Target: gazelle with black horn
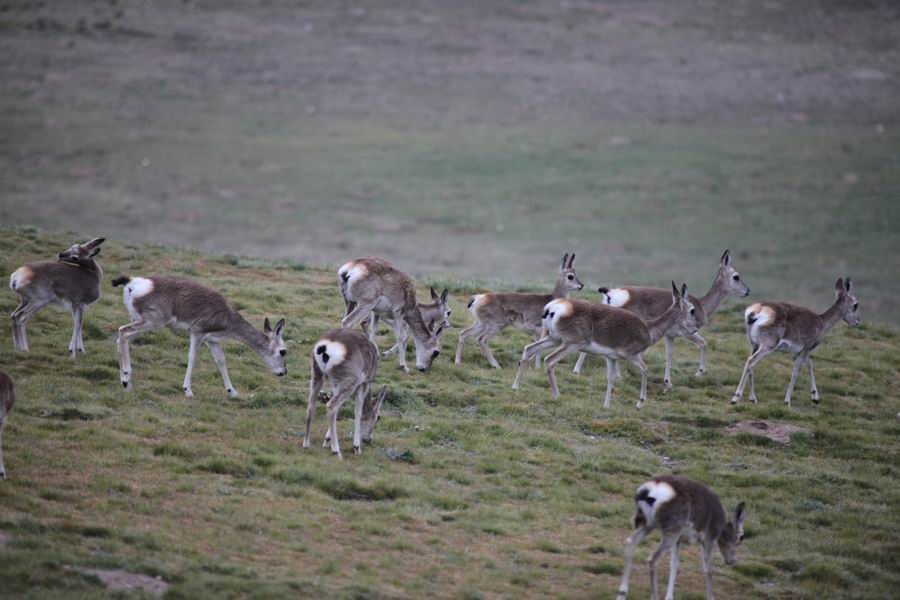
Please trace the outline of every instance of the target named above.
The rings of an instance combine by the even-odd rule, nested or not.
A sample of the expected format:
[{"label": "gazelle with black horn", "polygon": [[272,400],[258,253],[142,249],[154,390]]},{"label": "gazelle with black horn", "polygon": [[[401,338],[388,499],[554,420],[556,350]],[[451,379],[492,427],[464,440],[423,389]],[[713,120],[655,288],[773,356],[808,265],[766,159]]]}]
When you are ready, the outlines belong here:
[{"label": "gazelle with black horn", "polygon": [[678,552],[680,542],[698,543],[703,547],[702,565],[705,578],[707,600],[713,600],[713,556],[716,545],[728,566],[737,562],[736,550],[743,540],[744,502],[738,503],[734,517],[728,516],[718,496],[705,485],[680,476],[657,476],[641,485],[635,495],[636,512],[633,519],[634,532],[626,539],[625,560],[622,581],[617,594],[618,599],[626,598],[629,587],[629,579],[636,548],[644,538],[656,528],[661,530],[662,540],[649,561],[652,600],[658,600],[657,562],[666,549],[670,551],[670,570],[665,599],[672,600],[679,565]]},{"label": "gazelle with black horn", "polygon": [[581,351],[603,356],[607,363],[607,387],[603,407],[609,409],[617,360],[627,360],[640,369],[642,378],[640,396],[636,406],[641,408],[646,398],[647,367],[643,359],[643,353],[666,334],[680,328],[694,333],[697,329],[695,317],[696,310],[688,298],[686,284],[679,291],[673,281],[669,308],[654,320],[647,322],[631,312],[619,308],[572,299],[558,299],[547,303],[544,313],[544,325],[547,332],[544,338],[526,346],[523,351],[516,377],[512,387],[518,389],[527,363],[537,354],[544,350],[557,347],[546,359],[546,368],[553,398],[558,398],[559,394],[555,373],[556,365],[565,357],[575,352]]},{"label": "gazelle with black horn", "polygon": [[783,302],[766,301],[752,304],[745,311],[745,321],[748,340],[751,346],[751,353],[745,364],[739,384],[731,401],[733,405],[741,400],[746,382],[750,384],[750,400],[755,403],[757,399],[754,387],[753,370],[762,359],[775,351],[792,353],[794,357],[793,369],[784,402],[790,406],[793,388],[800,368],[805,365],[808,371],[811,398],[814,403],[819,403],[819,396],[815,381],[812,362],[809,355],[821,342],[824,335],[842,319],[853,328],[859,325],[858,301],[853,293],[853,286],[849,276],[846,280],[838,279],[835,285],[835,302],[822,315],[800,306]]},{"label": "gazelle with black horn", "polygon": [[[709,320],[729,294],[745,297],[750,294],[750,290],[732,264],[729,250],[725,250],[720,260],[720,264],[714,281],[708,292],[702,297],[689,296],[695,308],[698,327],[702,328]],[[630,286],[612,289],[602,287],[598,289],[603,298],[603,303],[629,310],[645,320],[651,320],[664,312],[669,304],[669,292],[664,288]],[[699,367],[694,375],[701,376],[706,373],[706,341],[696,332],[680,331],[676,330],[665,336],[666,360],[664,386],[669,390],[672,386],[671,379],[674,339],[678,337],[684,338],[699,348]],[[574,369],[574,373],[580,373],[586,356],[583,352],[579,357]]]},{"label": "gazelle with black horn", "polygon": [[377,347],[362,332],[344,328],[329,330],[314,344],[311,359],[311,375],[306,424],[303,447],[309,449],[311,426],[315,413],[317,399],[326,378],[330,381],[333,393],[326,405],[328,422],[328,428],[323,447],[330,446],[334,455],[341,457],[336,425],[337,418],[341,405],[352,396],[355,402],[353,447],[355,455],[361,453],[361,444],[370,442],[387,389],[382,389],[377,397],[373,398],[371,392],[372,383],[377,373],[378,353]]},{"label": "gazelle with black horn", "polygon": [[265,318],[263,332],[256,330],[219,292],[186,278],[162,276],[145,278],[124,276],[113,279],[112,286],[123,286],[123,301],[132,321],[119,328],[117,343],[120,359],[120,381],[127,390],[131,388],[132,368],[129,343],[137,335],[167,326],[174,331],[188,331],[190,336],[189,354],[183,385],[185,397],[192,397],[191,380],[201,343],[207,345],[221,374],[227,394],[231,397],[239,397],[229,378],[224,352],[219,344],[228,337],[243,342],[258,354],[272,373],[279,376],[286,375],[285,357],[287,349],[283,339],[285,322],[282,318],[273,329]]},{"label": "gazelle with black horn", "polygon": [[78,352],[85,353],[82,330],[84,314],[88,306],[100,299],[103,270],[95,259],[105,238],[96,238],[84,244],[74,244],[67,250],[58,254],[57,260],[31,263],[18,268],[10,277],[10,289],[20,297],[19,306],[10,314],[15,350],[28,351],[29,347],[26,332],[26,324],[31,317],[45,306],[52,303],[62,305],[71,311],[73,318],[73,331],[68,350],[73,359]]},{"label": "gazelle with black horn", "polygon": [[[544,307],[554,299],[567,298],[572,290],[581,290],[584,286],[578,278],[573,266],[575,255],[566,253],[562,259],[554,290],[549,294],[503,293],[489,293],[476,295],[471,298],[468,305],[469,311],[475,320],[474,324],[460,332],[455,360],[455,364],[461,364],[464,346],[468,337],[475,337],[483,353],[491,366],[499,370],[500,366],[487,343],[507,327],[512,326],[532,334],[535,340],[540,340],[544,332],[542,326]],[[536,369],[540,367],[540,354],[534,356]]]},{"label": "gazelle with black horn", "polygon": [[[341,322],[342,327],[348,328],[353,327],[367,319],[373,311],[382,314],[391,314],[397,341],[403,349],[408,339],[408,331],[412,334],[416,349],[416,368],[422,372],[427,371],[440,353],[440,337],[446,324],[435,325],[436,321],[426,323],[417,305],[415,287],[411,277],[387,261],[378,257],[368,256],[358,258],[343,265],[338,271],[339,286],[346,306],[346,313]],[[400,366],[405,372],[409,372],[404,353],[398,353]]]}]

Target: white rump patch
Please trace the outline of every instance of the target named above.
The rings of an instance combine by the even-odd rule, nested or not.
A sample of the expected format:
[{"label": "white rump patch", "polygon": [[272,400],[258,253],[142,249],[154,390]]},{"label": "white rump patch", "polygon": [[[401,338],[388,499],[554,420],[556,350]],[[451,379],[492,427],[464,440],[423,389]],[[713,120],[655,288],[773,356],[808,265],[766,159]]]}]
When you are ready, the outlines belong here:
[{"label": "white rump patch", "polygon": [[606,304],[616,307],[621,307],[629,301],[630,295],[628,290],[618,288],[609,290],[606,294]]},{"label": "white rump patch", "polygon": [[[675,491],[668,483],[652,480],[646,482],[638,488],[638,495],[643,490],[647,490],[647,500],[639,500],[637,504],[648,524],[653,525],[656,512],[661,505],[673,499],[676,495]],[[648,499],[653,499],[652,504]]]},{"label": "white rump patch", "polygon": [[19,268],[10,275],[10,290],[15,291],[28,284],[33,276],[33,272],[27,265]]},{"label": "white rump patch", "polygon": [[368,271],[364,265],[352,261],[343,265],[338,271],[338,273],[346,294],[351,299],[350,289],[356,281],[368,274]]},{"label": "white rump patch", "polygon": [[139,278],[133,278],[124,286],[123,295],[124,304],[132,320],[136,320],[140,319],[140,313],[134,308],[134,301],[145,296],[153,291],[154,285],[152,279]]},{"label": "white rump patch", "polygon": [[480,306],[484,304],[486,297],[487,299],[487,294],[478,294],[473,296],[473,300],[471,305],[469,308],[470,313],[474,314]]},{"label": "white rump patch", "polygon": [[[316,343],[314,352],[314,356],[317,364],[322,371],[326,373],[346,360],[347,350],[345,345],[339,342],[323,338]],[[324,351],[319,350],[324,346]]]},{"label": "white rump patch", "polygon": [[760,303],[754,303],[745,310],[745,324],[751,316],[755,317],[755,321],[750,325],[749,332],[750,338],[753,339],[760,328],[772,322],[775,316],[774,310],[770,307]]},{"label": "white rump patch", "polygon": [[544,321],[547,327],[552,331],[556,326],[560,318],[568,316],[573,313],[573,304],[567,299],[555,299],[545,305],[544,310],[548,315]]}]

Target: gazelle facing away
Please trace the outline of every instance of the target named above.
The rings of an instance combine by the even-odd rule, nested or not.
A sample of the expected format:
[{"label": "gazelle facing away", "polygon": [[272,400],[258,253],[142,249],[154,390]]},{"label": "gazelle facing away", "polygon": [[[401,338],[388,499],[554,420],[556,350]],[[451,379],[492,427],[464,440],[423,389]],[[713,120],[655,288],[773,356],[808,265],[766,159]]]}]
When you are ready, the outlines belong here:
[{"label": "gazelle facing away", "polygon": [[[409,276],[384,259],[372,256],[358,258],[343,265],[338,271],[338,281],[346,307],[346,313],[341,322],[342,327],[349,328],[359,324],[373,312],[391,315],[397,341],[401,348],[405,348],[408,332],[412,333],[416,349],[416,365],[418,370],[425,372],[440,353],[440,336],[446,325],[435,326],[435,321],[426,323],[417,305],[414,283]],[[399,362],[404,371],[409,372],[403,352],[399,352]]]},{"label": "gazelle facing away", "polygon": [[[468,305],[469,310],[476,322],[460,332],[455,360],[455,364],[461,364],[464,345],[469,337],[475,336],[482,351],[492,367],[499,369],[500,365],[492,354],[488,342],[508,326],[513,326],[532,334],[537,341],[542,335],[542,324],[544,308],[551,300],[568,297],[571,290],[580,290],[584,287],[574,270],[573,265],[575,254],[570,257],[568,253],[563,257],[556,283],[551,294],[500,293],[479,294],[472,297]],[[540,356],[536,355],[535,367],[540,367]]]},{"label": "gazelle facing away", "polygon": [[[698,328],[702,328],[712,316],[726,297],[730,294],[746,297],[751,291],[742,280],[740,275],[731,264],[729,250],[725,250],[720,260],[720,264],[715,280],[707,293],[701,297],[690,296],[690,300],[696,309],[695,315]],[[602,294],[604,304],[623,308],[636,314],[646,321],[651,320],[664,312],[670,303],[668,290],[662,288],[629,286],[620,288],[610,289],[602,287],[597,290]],[[680,336],[699,347],[700,357],[696,376],[702,376],[706,371],[706,342],[698,333],[681,330],[675,330],[665,336],[666,358],[664,385],[667,389],[672,387],[671,379],[674,339]],[[582,353],[579,357],[574,369],[574,373],[580,373],[586,354]]]},{"label": "gazelle facing away", "polygon": [[[439,332],[436,336],[439,341],[449,324],[452,311],[449,306],[449,290],[445,288],[439,297],[432,286],[430,291],[432,303],[416,303],[425,323],[430,324],[434,323],[438,324]],[[383,319],[387,325],[393,328],[395,324],[389,313],[380,314],[376,311],[372,311],[370,319],[369,339],[374,342],[379,318]],[[407,337],[402,346],[398,340],[391,348],[382,353],[383,356],[388,356],[396,352],[402,352],[405,358]],[[409,328],[406,324],[402,322],[402,327]],[[429,325],[432,330],[433,325]]]},{"label": "gazelle facing away", "polygon": [[205,343],[209,349],[224,381],[226,391],[231,398],[238,396],[230,380],[220,342],[227,338],[237,339],[245,343],[259,355],[272,373],[281,376],[286,374],[285,357],[287,350],[283,338],[285,320],[280,320],[272,330],[267,318],[264,323],[264,331],[260,332],[247,322],[220,293],[186,278],[159,276],[144,278],[123,276],[113,280],[113,286],[124,286],[123,295],[124,303],[132,322],[120,327],[117,342],[120,359],[120,378],[124,387],[129,390],[132,373],[129,344],[130,340],[139,334],[163,327],[190,332],[189,354],[183,388],[186,397],[192,397],[191,380],[192,370],[197,361],[200,343]]},{"label": "gazelle facing away", "polygon": [[712,558],[716,544],[728,566],[736,563],[736,549],[743,541],[744,502],[738,504],[734,517],[730,519],[717,495],[703,484],[679,476],[658,476],[640,485],[635,496],[636,511],[633,521],[634,530],[626,541],[625,562],[622,581],[618,591],[618,598],[626,598],[630,573],[636,549],[645,536],[658,527],[662,534],[662,541],[649,560],[652,600],[658,600],[657,563],[660,557],[666,550],[670,550],[670,569],[665,600],[673,600],[678,567],[678,547],[681,542],[693,543],[700,542],[703,550],[702,565],[705,576],[707,600],[713,600],[712,581]]},{"label": "gazelle facing away", "polygon": [[673,282],[669,308],[654,320],[647,322],[629,311],[605,305],[599,305],[572,299],[558,299],[547,303],[544,313],[544,323],[547,333],[544,338],[524,347],[517,374],[512,387],[518,390],[526,363],[543,350],[560,346],[546,357],[546,368],[553,398],[558,398],[559,394],[555,373],[556,366],[561,359],[575,352],[582,351],[603,356],[607,362],[607,385],[604,408],[610,407],[613,381],[615,377],[616,361],[622,359],[627,360],[639,368],[642,375],[640,397],[636,408],[641,408],[646,398],[647,367],[643,359],[643,353],[663,336],[679,328],[692,332],[696,332],[695,308],[688,299],[686,284],[679,291]]},{"label": "gazelle facing away", "polygon": [[326,378],[331,382],[333,395],[326,405],[329,424],[323,447],[330,446],[336,456],[341,457],[336,425],[338,413],[342,404],[352,395],[355,401],[353,450],[355,454],[361,453],[361,442],[369,443],[386,393],[386,388],[382,389],[376,399],[372,398],[371,387],[377,371],[378,353],[377,347],[361,332],[348,329],[334,329],[327,332],[314,344],[311,359],[311,375],[306,424],[303,448],[309,448],[311,424],[315,414],[316,401]]},{"label": "gazelle facing away", "polygon": [[0,370],[0,479],[7,479],[3,461],[2,434],[6,419],[16,400],[15,386],[14,382],[10,376]]},{"label": "gazelle facing away", "polygon": [[84,244],[74,244],[67,250],[58,254],[56,261],[29,263],[16,270],[10,277],[10,289],[20,297],[20,304],[11,315],[14,348],[25,352],[29,349],[26,332],[27,321],[44,306],[53,303],[63,305],[71,311],[73,318],[73,332],[69,347],[70,356],[75,357],[77,352],[85,352],[82,336],[83,319],[86,308],[100,298],[103,271],[95,259],[105,238],[96,238]]},{"label": "gazelle facing away", "polygon": [[852,284],[849,276],[846,281],[838,279],[835,285],[835,303],[821,315],[803,307],[783,302],[762,302],[753,304],[746,309],[745,318],[748,340],[751,345],[751,353],[746,362],[739,384],[731,401],[733,405],[741,400],[747,380],[750,384],[750,400],[755,403],[757,399],[754,387],[753,370],[760,361],[774,351],[789,352],[794,355],[794,365],[784,401],[790,406],[793,388],[800,368],[805,364],[808,370],[811,398],[816,404],[820,401],[815,382],[812,362],[808,355],[821,343],[823,335],[842,319],[850,326],[855,327],[859,325],[858,301],[852,292]]}]

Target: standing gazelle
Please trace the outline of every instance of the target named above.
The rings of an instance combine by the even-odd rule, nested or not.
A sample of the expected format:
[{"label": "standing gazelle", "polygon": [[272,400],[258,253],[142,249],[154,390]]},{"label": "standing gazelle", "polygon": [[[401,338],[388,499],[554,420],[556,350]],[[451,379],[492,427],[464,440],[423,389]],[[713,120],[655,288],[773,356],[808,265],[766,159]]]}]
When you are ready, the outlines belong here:
[{"label": "standing gazelle", "polygon": [[[487,293],[473,296],[468,305],[469,310],[475,320],[474,324],[460,332],[455,360],[455,364],[461,364],[464,345],[469,337],[475,336],[478,343],[489,363],[494,368],[499,370],[500,366],[487,343],[507,327],[512,326],[532,334],[537,341],[542,337],[542,324],[544,308],[551,300],[568,297],[571,290],[581,290],[584,286],[577,276],[573,267],[575,255],[566,253],[562,260],[554,290],[549,294],[503,293]],[[536,355],[535,367],[540,367],[540,356]]]},{"label": "standing gazelle", "polygon": [[753,304],[746,309],[745,314],[748,341],[751,345],[751,353],[747,360],[736,391],[731,401],[733,405],[741,400],[748,379],[750,386],[750,400],[755,403],[757,399],[754,387],[753,370],[760,361],[774,351],[789,352],[794,355],[794,365],[784,401],[790,406],[793,388],[800,368],[805,364],[808,370],[811,398],[814,403],[820,402],[813,372],[813,365],[809,355],[820,343],[824,334],[842,319],[853,328],[859,325],[858,301],[852,292],[852,284],[849,276],[846,280],[838,279],[835,285],[835,303],[821,315],[803,307],[783,302],[762,302]]},{"label": "standing gazelle", "polygon": [[687,286],[683,284],[681,290],[672,282],[671,305],[664,313],[652,321],[646,322],[633,313],[623,309],[571,299],[558,299],[547,303],[544,312],[544,323],[547,333],[541,340],[525,346],[512,388],[518,389],[527,363],[543,350],[560,346],[546,357],[546,368],[553,398],[558,398],[559,394],[555,373],[556,365],[565,357],[575,352],[582,351],[603,356],[607,362],[607,387],[603,408],[609,408],[617,360],[627,360],[639,368],[642,375],[640,397],[636,408],[641,408],[646,398],[647,367],[643,359],[643,353],[663,336],[677,328],[682,328],[690,332],[696,332],[695,308],[688,299]]},{"label": "standing gazelle", "polygon": [[58,254],[56,261],[29,263],[17,269],[10,277],[10,289],[20,297],[20,304],[11,315],[14,348],[23,352],[29,349],[26,332],[27,321],[44,306],[53,303],[63,305],[71,311],[73,318],[73,332],[69,347],[70,356],[75,357],[77,352],[85,352],[82,336],[83,319],[86,308],[100,298],[103,271],[95,259],[105,238],[96,238],[84,244],[74,244],[67,250]]},{"label": "standing gazelle", "polygon": [[[445,288],[439,297],[433,287],[429,288],[432,303],[417,303],[418,308],[425,323],[438,323],[439,331],[436,336],[439,340],[450,323],[449,319],[452,312],[449,306],[449,290]],[[373,310],[370,317],[369,339],[374,342],[379,318],[383,319],[388,326],[394,329],[395,325],[389,313],[380,314]],[[398,341],[390,348],[382,353],[382,356],[388,356],[396,352],[401,352],[405,356],[407,339],[404,339],[403,345]],[[405,323],[401,323],[404,328],[409,328]],[[431,330],[435,327],[430,325]]]},{"label": "standing gazelle", "polygon": [[5,467],[3,461],[2,434],[6,419],[16,400],[16,394],[15,385],[13,379],[4,372],[0,371],[0,479],[6,479]]},{"label": "standing gazelle", "polygon": [[[716,277],[708,292],[702,297],[689,296],[696,310],[695,316],[698,328],[702,328],[717,310],[722,302],[730,294],[746,297],[751,291],[742,280],[740,275],[731,264],[729,250],[725,250],[722,256]],[[597,290],[603,295],[603,303],[628,310],[636,314],[646,321],[651,320],[664,312],[669,305],[669,292],[663,288],[631,286],[611,289],[602,287]],[[699,348],[699,367],[694,375],[701,376],[706,373],[706,341],[696,332],[674,330],[665,336],[666,360],[664,386],[668,389],[672,388],[671,377],[674,340],[677,336],[689,341]],[[574,369],[574,373],[580,373],[586,354],[582,353],[579,357]]]},{"label": "standing gazelle", "polygon": [[[358,258],[343,265],[338,271],[339,286],[346,306],[346,313],[341,322],[342,327],[349,328],[361,323],[374,311],[382,314],[389,313],[392,317],[396,338],[401,348],[405,348],[409,330],[412,334],[416,349],[416,366],[421,373],[427,370],[440,353],[440,335],[446,325],[435,326],[435,322],[426,323],[417,304],[414,284],[411,277],[380,257],[367,256]],[[399,352],[399,364],[405,372],[409,372],[403,352]]]},{"label": "standing gazelle", "polygon": [[281,376],[286,374],[285,357],[287,350],[283,338],[285,322],[282,318],[272,330],[267,318],[264,322],[264,331],[260,332],[250,325],[220,293],[186,278],[159,276],[144,278],[123,276],[113,280],[113,286],[124,286],[123,295],[124,303],[132,322],[120,327],[117,342],[120,359],[120,378],[124,387],[129,390],[132,373],[129,344],[131,339],[142,333],[167,326],[174,331],[182,330],[190,332],[190,347],[183,389],[185,397],[192,397],[191,381],[192,371],[197,361],[200,343],[206,343],[222,376],[229,397],[239,396],[230,382],[224,354],[219,344],[228,337],[245,343],[259,355],[272,373]]},{"label": "standing gazelle", "polygon": [[386,393],[386,388],[382,389],[376,399],[372,398],[371,387],[377,371],[378,355],[377,347],[361,332],[343,328],[329,330],[314,344],[311,359],[311,375],[306,424],[303,447],[309,449],[311,424],[315,413],[316,401],[326,377],[331,381],[333,395],[326,405],[328,422],[328,428],[323,447],[330,446],[334,455],[341,457],[336,425],[338,413],[342,404],[351,396],[355,399],[353,449],[355,454],[361,453],[361,442],[369,443]]},{"label": "standing gazelle", "polygon": [[699,542],[703,549],[702,564],[706,582],[706,600],[713,600],[712,579],[713,564],[712,559],[716,544],[728,566],[737,562],[736,549],[743,541],[744,502],[739,503],[733,518],[729,519],[719,497],[705,485],[679,476],[657,476],[641,485],[635,495],[636,512],[633,519],[634,530],[626,541],[625,562],[622,581],[616,597],[621,599],[627,596],[630,573],[636,549],[642,540],[657,527],[662,531],[662,541],[649,560],[652,600],[658,600],[657,563],[662,554],[668,549],[670,553],[670,570],[665,600],[673,600],[678,567],[678,549],[682,540],[692,543]]}]

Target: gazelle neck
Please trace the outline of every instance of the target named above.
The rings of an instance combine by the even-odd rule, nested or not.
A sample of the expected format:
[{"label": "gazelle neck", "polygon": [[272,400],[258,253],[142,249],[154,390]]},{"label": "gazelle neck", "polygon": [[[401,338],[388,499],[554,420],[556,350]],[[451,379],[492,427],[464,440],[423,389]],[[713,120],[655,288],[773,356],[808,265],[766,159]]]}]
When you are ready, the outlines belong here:
[{"label": "gazelle neck", "polygon": [[416,304],[414,308],[405,312],[403,316],[404,321],[408,324],[412,332],[414,340],[418,343],[426,341],[431,337],[431,333],[428,328],[421,313],[421,311]]},{"label": "gazelle neck", "polygon": [[673,303],[664,313],[655,319],[645,322],[650,335],[651,344],[654,344],[662,338],[668,330],[675,322],[679,316],[679,303]]},{"label": "gazelle neck", "polygon": [[825,312],[819,315],[822,325],[822,329],[821,334],[823,334],[836,325],[842,319],[841,302],[841,298],[838,298]]},{"label": "gazelle neck", "polygon": [[235,312],[229,319],[229,327],[225,335],[241,341],[250,347],[260,355],[267,351],[269,341],[265,334],[257,330],[238,313]]},{"label": "gazelle neck", "polygon": [[717,275],[711,287],[707,293],[699,299],[699,301],[707,318],[714,314],[729,293],[725,288],[724,281],[721,276],[721,270]]},{"label": "gazelle neck", "polygon": [[553,299],[568,298],[570,291],[566,285],[566,278],[561,274],[558,278],[552,292]]}]

